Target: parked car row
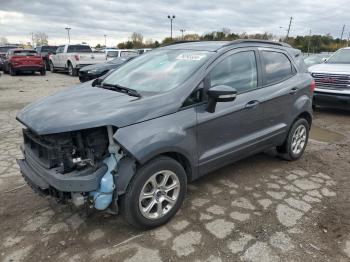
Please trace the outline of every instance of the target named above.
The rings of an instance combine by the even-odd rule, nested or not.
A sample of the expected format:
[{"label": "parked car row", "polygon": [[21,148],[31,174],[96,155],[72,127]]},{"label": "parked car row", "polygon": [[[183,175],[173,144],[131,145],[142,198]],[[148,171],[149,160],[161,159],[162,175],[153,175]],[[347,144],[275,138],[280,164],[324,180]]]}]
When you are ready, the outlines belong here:
[{"label": "parked car row", "polygon": [[[15,76],[17,72],[25,71],[34,72],[39,71],[43,76],[47,70],[54,72],[60,71],[63,72],[67,72],[72,76],[80,76],[81,81],[86,81],[101,76],[110,70],[118,67],[122,64],[126,62],[131,58],[152,50],[150,49],[141,49],[137,50],[127,49],[116,49],[112,48],[104,49],[94,53],[90,46],[81,44],[74,45],[68,44],[70,45],[50,46],[39,46],[34,49],[20,49],[15,46],[8,46],[0,47],[0,70]],[[91,66],[87,70],[83,70],[79,75],[79,71],[86,66]],[[94,65],[98,65],[96,69],[92,68]]]}]

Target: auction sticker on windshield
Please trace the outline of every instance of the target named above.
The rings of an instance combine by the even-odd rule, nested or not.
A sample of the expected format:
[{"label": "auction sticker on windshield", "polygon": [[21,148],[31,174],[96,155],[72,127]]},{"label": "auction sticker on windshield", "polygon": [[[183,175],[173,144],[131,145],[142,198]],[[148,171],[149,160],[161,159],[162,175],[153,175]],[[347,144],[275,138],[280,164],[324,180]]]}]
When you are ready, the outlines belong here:
[{"label": "auction sticker on windshield", "polygon": [[175,58],[178,60],[198,61],[202,59],[202,58],[206,57],[206,55],[190,54],[182,54],[178,56]]}]

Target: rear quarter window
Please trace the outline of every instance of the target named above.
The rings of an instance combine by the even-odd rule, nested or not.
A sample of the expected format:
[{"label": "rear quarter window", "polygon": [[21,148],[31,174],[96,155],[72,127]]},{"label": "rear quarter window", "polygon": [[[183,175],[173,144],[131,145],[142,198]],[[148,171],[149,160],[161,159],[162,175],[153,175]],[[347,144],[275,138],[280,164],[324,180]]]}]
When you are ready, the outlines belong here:
[{"label": "rear quarter window", "polygon": [[295,75],[296,71],[288,57],[284,54],[279,52],[269,51],[262,51],[263,65],[265,73],[265,84],[268,85],[280,82],[294,75]]}]

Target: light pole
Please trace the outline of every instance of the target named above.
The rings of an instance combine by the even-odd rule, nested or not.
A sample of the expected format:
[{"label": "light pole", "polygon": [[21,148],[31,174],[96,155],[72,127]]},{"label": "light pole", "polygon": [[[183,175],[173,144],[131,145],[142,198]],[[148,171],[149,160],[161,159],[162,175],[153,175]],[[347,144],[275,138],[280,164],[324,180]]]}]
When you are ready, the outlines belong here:
[{"label": "light pole", "polygon": [[107,48],[106,44],[106,40],[107,36],[108,35],[104,34],[105,42],[105,46],[104,44],[105,48]]},{"label": "light pole", "polygon": [[182,34],[182,40],[184,40],[184,32],[187,30],[183,29],[180,29],[180,31]]},{"label": "light pole", "polygon": [[175,19],[175,15],[168,15],[168,19],[170,19],[171,25],[171,41],[172,39],[172,27],[173,19]]},{"label": "light pole", "polygon": [[70,27],[66,27],[65,30],[67,30],[69,43],[70,45],[70,32],[71,28]]}]

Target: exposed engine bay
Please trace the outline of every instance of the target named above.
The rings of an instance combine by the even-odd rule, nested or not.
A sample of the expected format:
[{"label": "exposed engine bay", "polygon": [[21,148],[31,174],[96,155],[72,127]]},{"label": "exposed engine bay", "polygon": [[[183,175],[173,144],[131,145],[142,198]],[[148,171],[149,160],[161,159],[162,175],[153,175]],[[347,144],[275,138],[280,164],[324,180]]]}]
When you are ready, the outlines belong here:
[{"label": "exposed engine bay", "polygon": [[77,131],[39,136],[28,129],[23,129],[24,142],[23,151],[25,158],[19,162],[22,170],[29,170],[34,171],[39,175],[35,175],[29,171],[24,174],[26,181],[30,184],[41,184],[39,190],[43,193],[53,196],[59,199],[63,202],[70,200],[77,206],[86,205],[91,208],[93,207],[99,210],[106,210],[113,202],[115,211],[117,195],[115,181],[118,174],[118,163],[124,156],[122,151],[118,145],[114,142],[113,135],[117,130],[110,126]]},{"label": "exposed engine bay", "polygon": [[23,129],[24,145],[27,151],[29,149],[46,168],[58,168],[58,172],[63,174],[68,173],[74,170],[80,170],[97,167],[102,163],[102,161],[109,153],[107,149],[109,144],[105,126],[100,128],[97,128],[71,132],[39,136],[35,134],[28,129]]}]

